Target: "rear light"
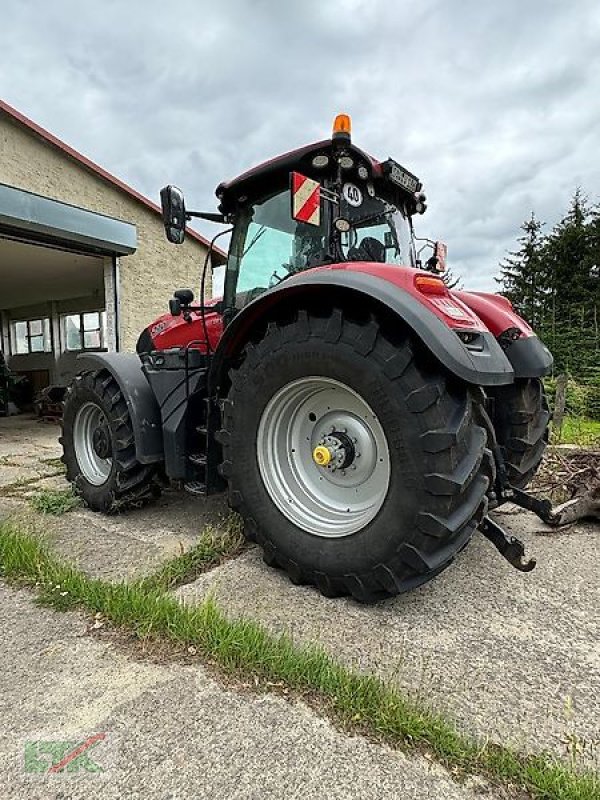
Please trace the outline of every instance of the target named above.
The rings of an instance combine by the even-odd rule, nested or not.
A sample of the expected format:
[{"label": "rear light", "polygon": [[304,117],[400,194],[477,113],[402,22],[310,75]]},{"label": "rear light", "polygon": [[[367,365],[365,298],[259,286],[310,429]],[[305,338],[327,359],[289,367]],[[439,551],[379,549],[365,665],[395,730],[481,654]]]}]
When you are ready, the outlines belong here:
[{"label": "rear light", "polygon": [[421,293],[431,295],[444,295],[448,294],[448,290],[444,281],[440,278],[434,276],[424,275],[416,275],[414,281],[414,285]]}]

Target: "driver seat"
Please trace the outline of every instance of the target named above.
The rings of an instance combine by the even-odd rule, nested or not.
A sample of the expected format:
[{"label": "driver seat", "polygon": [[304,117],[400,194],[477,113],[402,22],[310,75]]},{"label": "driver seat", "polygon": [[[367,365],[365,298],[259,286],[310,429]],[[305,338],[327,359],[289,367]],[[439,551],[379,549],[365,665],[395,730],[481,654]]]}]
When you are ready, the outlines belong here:
[{"label": "driver seat", "polygon": [[365,237],[358,246],[352,247],[348,254],[348,259],[352,261],[367,261],[385,263],[386,247],[379,240],[373,237]]}]

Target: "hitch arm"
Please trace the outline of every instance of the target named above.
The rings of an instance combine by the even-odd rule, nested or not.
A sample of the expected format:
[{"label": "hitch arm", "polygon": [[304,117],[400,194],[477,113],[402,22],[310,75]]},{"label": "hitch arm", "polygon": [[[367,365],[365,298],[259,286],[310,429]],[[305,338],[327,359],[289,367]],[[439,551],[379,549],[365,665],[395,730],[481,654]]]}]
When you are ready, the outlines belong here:
[{"label": "hitch arm", "polygon": [[536,559],[524,560],[525,550],[524,545],[520,540],[513,536],[508,536],[501,526],[486,516],[483,520],[479,529],[488,540],[490,540],[503,557],[514,567],[521,572],[529,572],[533,570],[536,565]]},{"label": "hitch arm", "polygon": [[507,486],[504,492],[503,498],[525,509],[533,512],[543,521],[552,525],[552,505],[548,499],[539,499],[526,492],[511,486]]}]

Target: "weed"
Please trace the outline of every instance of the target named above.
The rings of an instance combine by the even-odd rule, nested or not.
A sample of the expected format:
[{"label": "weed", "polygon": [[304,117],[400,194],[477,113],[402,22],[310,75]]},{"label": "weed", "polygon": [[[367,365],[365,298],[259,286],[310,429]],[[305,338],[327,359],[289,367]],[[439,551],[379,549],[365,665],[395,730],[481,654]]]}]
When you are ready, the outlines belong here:
[{"label": "weed", "polygon": [[63,490],[45,489],[31,497],[29,501],[31,507],[36,511],[40,513],[58,516],[68,512],[81,505],[81,501],[79,497],[75,495],[72,489],[68,488]]}]

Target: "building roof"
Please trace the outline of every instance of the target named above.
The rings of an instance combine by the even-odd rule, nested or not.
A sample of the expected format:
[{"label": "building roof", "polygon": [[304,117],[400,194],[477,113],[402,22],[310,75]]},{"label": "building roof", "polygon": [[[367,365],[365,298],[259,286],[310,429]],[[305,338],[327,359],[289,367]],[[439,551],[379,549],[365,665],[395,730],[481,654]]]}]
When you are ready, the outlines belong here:
[{"label": "building roof", "polygon": [[[117,188],[138,202],[162,217],[162,212],[159,206],[67,144],[31,120],[6,102],[0,99],[0,112],[4,112],[10,118],[61,151],[66,155],[94,174]],[[210,243],[206,238],[197,232],[188,228],[186,234],[197,241],[208,247]],[[223,260],[226,256],[223,251],[214,246],[212,251]]]}]

